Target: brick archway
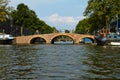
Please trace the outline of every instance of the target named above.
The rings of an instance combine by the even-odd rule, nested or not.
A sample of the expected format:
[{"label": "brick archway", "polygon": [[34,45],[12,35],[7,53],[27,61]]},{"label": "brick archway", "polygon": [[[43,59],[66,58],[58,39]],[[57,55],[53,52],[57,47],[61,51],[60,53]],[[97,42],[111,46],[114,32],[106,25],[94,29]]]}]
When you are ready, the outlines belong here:
[{"label": "brick archway", "polygon": [[40,38],[45,40],[46,43],[47,41],[47,40],[44,36],[38,35],[35,36],[30,38],[28,41],[29,44],[32,42],[30,41],[36,38]]},{"label": "brick archway", "polygon": [[77,43],[81,42],[79,41],[86,38],[87,38],[91,40],[93,44],[95,42],[94,39],[88,36],[89,37],[81,37],[79,38]]},{"label": "brick archway", "polygon": [[57,37],[61,36],[65,36],[70,38],[74,41],[72,42],[75,42],[75,40],[73,36],[66,34],[56,34],[58,35],[54,35],[51,39],[50,42],[51,44],[53,40]]},{"label": "brick archway", "polygon": [[46,43],[46,40],[43,38],[39,37],[36,37],[32,38],[29,42],[30,44],[41,43]]}]

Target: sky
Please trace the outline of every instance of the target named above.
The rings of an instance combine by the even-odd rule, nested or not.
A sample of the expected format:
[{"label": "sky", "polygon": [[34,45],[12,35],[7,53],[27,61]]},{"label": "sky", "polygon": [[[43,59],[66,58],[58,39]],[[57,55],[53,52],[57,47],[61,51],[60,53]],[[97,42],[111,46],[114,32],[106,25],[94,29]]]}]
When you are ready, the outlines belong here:
[{"label": "sky", "polygon": [[21,3],[23,3],[29,7],[29,9],[30,9],[36,12],[36,13],[40,20],[42,20],[52,27],[56,27],[57,29],[62,31],[67,30],[73,30],[75,29],[77,24],[78,24],[78,22],[84,18],[83,13],[84,12],[86,7],[87,7],[87,4],[88,0],[10,0],[10,1],[9,5],[14,7],[16,10],[17,5]]}]

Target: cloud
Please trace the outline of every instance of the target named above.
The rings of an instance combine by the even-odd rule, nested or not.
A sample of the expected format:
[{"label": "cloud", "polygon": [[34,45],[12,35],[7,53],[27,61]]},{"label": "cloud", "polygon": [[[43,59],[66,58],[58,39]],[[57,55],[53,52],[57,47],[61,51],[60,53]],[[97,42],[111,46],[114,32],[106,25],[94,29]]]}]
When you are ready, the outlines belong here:
[{"label": "cloud", "polygon": [[47,20],[54,23],[67,23],[71,24],[75,22],[74,18],[72,17],[64,17],[57,14],[54,14],[48,17],[46,17]]},{"label": "cloud", "polygon": [[83,19],[84,17],[83,16],[79,17],[65,16],[61,16],[57,13],[53,14],[50,16],[44,17],[41,19],[43,19],[49,22],[54,23],[60,23],[73,24],[78,22],[78,21]]},{"label": "cloud", "polygon": [[[78,22],[84,18],[83,16],[79,17],[78,15],[78,17],[68,16],[61,16],[57,13],[53,14],[52,15],[41,18],[43,20],[52,26],[65,25],[63,26],[67,25],[72,27],[69,27],[69,29],[74,29]],[[67,29],[68,27],[65,28],[65,27],[62,29]],[[58,27],[57,27],[57,28],[61,29]],[[61,28],[62,28],[62,27],[61,26]]]}]

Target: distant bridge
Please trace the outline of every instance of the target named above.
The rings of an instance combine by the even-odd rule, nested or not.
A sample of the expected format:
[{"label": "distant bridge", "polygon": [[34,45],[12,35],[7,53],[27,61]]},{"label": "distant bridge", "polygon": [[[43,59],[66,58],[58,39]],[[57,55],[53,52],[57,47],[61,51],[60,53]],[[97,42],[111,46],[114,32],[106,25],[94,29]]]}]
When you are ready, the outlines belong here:
[{"label": "distant bridge", "polygon": [[31,44],[31,41],[36,38],[41,38],[45,40],[46,44],[52,44],[53,43],[55,38],[59,36],[66,36],[72,39],[74,43],[74,44],[78,44],[81,42],[79,41],[85,38],[88,38],[92,40],[93,44],[94,42],[94,36],[92,35],[82,34],[68,33],[52,33],[50,34],[39,34],[35,35],[23,36],[19,36],[15,38],[15,44]]}]

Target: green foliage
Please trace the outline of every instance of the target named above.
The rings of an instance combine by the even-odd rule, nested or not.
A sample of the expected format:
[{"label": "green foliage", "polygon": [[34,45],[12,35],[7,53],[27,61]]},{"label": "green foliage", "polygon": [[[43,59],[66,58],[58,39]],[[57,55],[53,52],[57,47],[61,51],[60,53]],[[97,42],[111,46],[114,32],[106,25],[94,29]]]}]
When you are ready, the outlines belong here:
[{"label": "green foliage", "polygon": [[[17,10],[12,11],[11,15],[12,17],[12,22],[14,25],[18,25],[24,27],[28,27],[31,23],[33,20],[33,19],[37,17],[34,12],[34,11],[29,10],[29,9],[26,5],[22,4],[20,4],[17,6]],[[28,26],[28,24],[29,24],[29,25]]]},{"label": "green foliage", "polygon": [[70,31],[69,30],[65,30],[65,33],[70,33]]},{"label": "green foliage", "polygon": [[59,31],[54,27],[52,27],[53,31],[53,33],[58,33]]},{"label": "green foliage", "polygon": [[49,26],[42,26],[40,30],[40,31],[42,34],[49,33],[53,32],[53,29]]},{"label": "green foliage", "polygon": [[12,11],[11,15],[12,17],[12,23],[15,25],[22,26],[20,27],[28,28],[32,30],[34,33],[37,29],[38,31],[39,29],[40,33],[52,33],[53,31],[54,30],[43,21],[39,19],[34,11],[29,9],[28,6],[22,3],[23,4],[19,4],[17,7],[17,10]]},{"label": "green foliage", "polygon": [[100,24],[104,25],[105,23],[106,28],[108,28],[111,20],[114,19],[116,19],[116,15],[120,14],[120,0],[89,0],[88,3],[88,5],[84,13],[84,15],[89,17],[94,16],[94,18],[97,17],[97,18],[100,22]]},{"label": "green foliage", "polygon": [[106,21],[104,20],[99,20],[97,16],[98,15],[92,15],[88,18],[86,18],[80,21],[79,22],[76,27],[75,32],[75,33],[82,34],[87,34],[85,33],[89,34],[88,33],[92,34],[94,31],[98,31],[100,29],[104,26],[105,26],[104,22]]},{"label": "green foliage", "polygon": [[7,0],[0,0],[0,22],[6,21],[7,9],[7,5],[9,1]]},{"label": "green foliage", "polygon": [[75,32],[75,33],[82,34],[87,33],[89,31],[89,27],[90,25],[88,23],[88,19],[87,18],[80,21],[79,22],[76,27]]}]

